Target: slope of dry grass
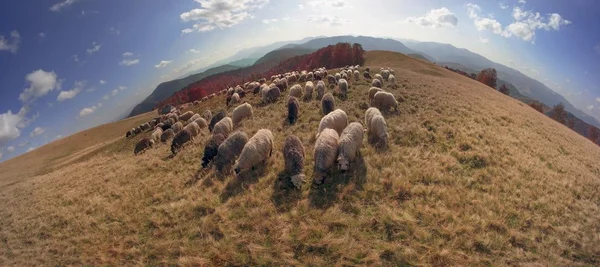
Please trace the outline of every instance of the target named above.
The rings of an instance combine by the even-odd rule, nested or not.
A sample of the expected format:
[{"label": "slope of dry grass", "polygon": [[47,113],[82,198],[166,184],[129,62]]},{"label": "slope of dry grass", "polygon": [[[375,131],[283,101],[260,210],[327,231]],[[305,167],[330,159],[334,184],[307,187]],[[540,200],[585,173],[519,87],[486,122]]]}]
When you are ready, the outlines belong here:
[{"label": "slope of dry grass", "polygon": [[[321,117],[317,101],[301,102],[300,122],[290,127],[285,121],[285,99],[266,107],[260,107],[258,98],[251,96],[246,99],[255,107],[254,118],[244,122],[240,129],[251,135],[261,128],[270,128],[276,137],[274,154],[266,167],[240,179],[200,168],[203,146],[209,136],[206,132],[172,159],[167,145],[161,145],[136,158],[132,154],[134,143],[141,138],[112,140],[140,121],[128,120],[113,138],[104,137],[117,128],[113,123],[88,131],[89,136],[103,136],[107,143],[82,159],[72,159],[69,164],[57,168],[40,147],[38,153],[7,162],[14,166],[25,166],[24,160],[37,160],[48,173],[34,171],[19,177],[21,182],[8,184],[4,175],[0,181],[0,265],[214,265],[373,265],[396,266],[423,265],[447,266],[466,265],[526,265],[591,266],[600,264],[599,206],[600,149],[584,138],[523,104],[471,80],[431,64],[393,52],[368,52],[366,65],[374,69],[387,65],[397,71],[398,88],[384,87],[407,101],[400,104],[401,115],[387,115],[391,146],[389,151],[377,152],[365,142],[359,157],[348,174],[331,173],[324,186],[314,189],[307,183],[300,192],[294,189],[283,171],[282,145],[287,134],[297,134],[303,142],[307,153],[306,175],[311,178],[314,135]],[[351,83],[348,101],[337,100],[337,107],[345,109],[351,121],[363,121],[368,82]],[[52,143],[55,156],[69,153],[66,145],[77,145],[71,136],[61,145]],[[218,97],[195,111],[224,108],[224,98]]]}]

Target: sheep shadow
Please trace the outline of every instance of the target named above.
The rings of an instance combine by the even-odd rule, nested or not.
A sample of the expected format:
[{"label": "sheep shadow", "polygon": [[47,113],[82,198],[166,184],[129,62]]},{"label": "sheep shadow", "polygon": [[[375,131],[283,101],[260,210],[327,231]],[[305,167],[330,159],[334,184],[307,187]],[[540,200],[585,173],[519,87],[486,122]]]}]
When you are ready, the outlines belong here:
[{"label": "sheep shadow", "polygon": [[239,174],[234,176],[228,183],[223,190],[220,196],[222,203],[226,203],[229,199],[238,195],[245,191],[247,187],[258,182],[260,177],[264,175],[266,167],[266,164],[262,164],[258,166],[254,170]]},{"label": "sheep shadow", "polygon": [[271,200],[278,212],[285,212],[289,211],[292,207],[296,205],[298,201],[302,198],[302,191],[296,188],[291,181],[290,176],[287,172],[283,171],[278,174],[276,181],[273,186],[273,193],[271,197]]},{"label": "sheep shadow", "polygon": [[351,164],[352,168],[350,171],[343,173],[337,170],[328,173],[327,176],[322,184],[317,186],[313,185],[309,194],[309,202],[311,207],[319,209],[325,210],[334,205],[339,198],[339,193],[342,188],[351,184],[352,183],[354,187],[354,191],[359,190],[363,190],[367,179],[367,168],[362,154],[359,154],[353,163]]}]

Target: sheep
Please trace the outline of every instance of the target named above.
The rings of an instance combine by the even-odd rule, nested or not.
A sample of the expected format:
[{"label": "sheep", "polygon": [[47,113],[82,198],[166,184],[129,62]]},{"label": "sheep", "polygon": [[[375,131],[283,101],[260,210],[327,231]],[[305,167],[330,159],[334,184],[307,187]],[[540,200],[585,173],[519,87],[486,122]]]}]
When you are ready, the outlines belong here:
[{"label": "sheep", "polygon": [[331,129],[325,129],[318,137],[315,143],[313,155],[314,161],[314,170],[313,185],[319,185],[324,182],[325,176],[328,171],[335,163],[338,150],[338,142],[339,138],[338,134],[335,130]]},{"label": "sheep", "polygon": [[326,93],[321,100],[321,106],[323,114],[326,115],[335,110],[335,100],[332,94],[330,93]]},{"label": "sheep", "polygon": [[211,137],[211,138],[206,144],[204,148],[204,153],[202,159],[202,166],[203,168],[207,168],[209,163],[217,156],[219,146],[224,142],[225,138],[222,134],[216,134]]},{"label": "sheep", "polygon": [[345,172],[349,167],[350,162],[352,162],[360,152],[364,136],[364,130],[362,125],[358,122],[352,122],[345,128],[340,136],[339,141],[339,151],[337,159],[338,165],[340,171]]},{"label": "sheep", "polygon": [[183,145],[192,140],[193,136],[193,135],[190,131],[186,129],[183,129],[175,135],[172,141],[171,147],[171,151],[173,155],[176,155]]},{"label": "sheep", "polygon": [[322,99],[323,96],[325,92],[325,84],[324,82],[319,80],[317,83],[316,88],[317,94],[317,98],[318,100]]},{"label": "sheep", "polygon": [[289,96],[292,96],[297,98],[301,98],[303,93],[303,91],[301,85],[297,84],[294,84],[290,89]]},{"label": "sheep", "polygon": [[381,73],[382,76],[385,81],[389,81],[388,80],[390,73],[388,70],[383,70]]},{"label": "sheep", "polygon": [[354,75],[355,81],[359,81],[360,79],[360,72],[357,70],[356,69],[353,73]]},{"label": "sheep", "polygon": [[252,117],[253,113],[253,111],[252,107],[249,103],[245,103],[236,107],[233,111],[232,115],[232,119],[234,127],[238,125],[244,119]]},{"label": "sheep", "polygon": [[228,137],[233,128],[233,123],[230,117],[225,117],[216,124],[215,125],[213,129],[213,135],[219,133],[223,135],[226,139]]},{"label": "sheep", "polygon": [[170,128],[164,131],[163,132],[160,138],[160,139],[162,143],[166,143],[169,139],[173,137],[175,134],[173,130],[173,129]]},{"label": "sheep", "polygon": [[227,106],[232,106],[240,102],[240,98],[239,94],[235,93],[231,96],[231,100],[229,101]]},{"label": "sheep", "polygon": [[337,81],[338,81],[342,78],[340,73],[336,73],[334,77],[335,77],[337,83]]},{"label": "sheep", "polygon": [[393,94],[384,91],[380,91],[375,94],[372,101],[370,102],[371,106],[378,108],[380,111],[387,112],[392,108],[394,108],[395,112],[398,113],[399,112],[398,107],[398,103],[395,98]]},{"label": "sheep", "polygon": [[288,106],[287,104],[288,110],[288,120],[291,125],[292,125],[298,120],[299,108],[299,103],[296,97],[293,96],[289,96],[288,101]]},{"label": "sheep", "polygon": [[176,134],[182,130],[183,128],[183,124],[180,122],[176,122],[178,123],[173,124],[171,128],[174,132]]},{"label": "sheep", "polygon": [[163,131],[163,132],[171,128],[172,126],[168,120],[167,122],[163,123],[162,124],[160,127]]},{"label": "sheep", "polygon": [[346,99],[347,98],[348,88],[348,83],[346,79],[340,79],[338,82],[338,87],[339,87],[342,99]]},{"label": "sheep", "polygon": [[363,74],[363,77],[368,80],[372,79],[372,78],[369,72],[367,71],[366,70]]},{"label": "sheep", "polygon": [[374,87],[371,87],[368,92],[368,97],[369,105],[372,101],[374,96],[377,92],[384,91],[380,88]]},{"label": "sheep", "polygon": [[381,83],[382,85],[384,81],[384,80],[381,74],[375,74],[375,79],[378,79]]},{"label": "sheep", "polygon": [[395,85],[396,79],[395,81],[395,76],[392,74],[391,74],[388,76],[388,80],[390,84]]},{"label": "sheep", "polygon": [[340,109],[336,109],[322,118],[319,124],[318,132],[317,133],[317,138],[321,132],[327,128],[334,129],[339,135],[346,127],[348,123],[348,119],[347,115],[344,111]]},{"label": "sheep", "polygon": [[143,123],[145,124],[142,124],[139,126],[141,130],[141,132],[144,132],[150,129],[151,128],[149,124],[147,123]]},{"label": "sheep", "polygon": [[160,128],[156,128],[152,134],[151,135],[151,140],[153,140],[155,144],[156,143],[160,141],[160,138],[163,133],[162,129]]},{"label": "sheep", "polygon": [[194,114],[192,117],[187,120],[186,124],[188,124],[195,121],[200,118],[201,118],[201,115],[199,114]]},{"label": "sheep", "polygon": [[370,69],[368,66],[365,70],[365,72],[370,73]]},{"label": "sheep", "polygon": [[182,121],[186,122],[187,121],[195,115],[196,114],[192,111],[187,111],[187,112],[179,116],[179,120]]},{"label": "sheep", "polygon": [[192,138],[197,136],[200,132],[201,131],[200,127],[197,123],[193,122],[190,123],[184,127],[184,130],[186,130],[190,132],[192,136]]},{"label": "sheep", "polygon": [[312,81],[307,81],[304,88],[304,100],[312,100],[312,94],[314,89],[314,85]]},{"label": "sheep", "polygon": [[313,72],[309,72],[308,74],[307,72],[307,80],[313,80],[314,78],[314,73]]},{"label": "sheep", "polygon": [[283,153],[285,165],[285,171],[291,175],[291,182],[296,188],[301,189],[302,185],[305,181],[305,175],[303,174],[305,154],[305,150],[300,139],[296,135],[291,135],[286,138],[284,142]]},{"label": "sheep", "polygon": [[394,70],[390,68],[389,71],[391,75],[395,75],[395,71]]},{"label": "sheep", "polygon": [[337,84],[337,81],[335,77],[331,75],[329,75],[327,76],[328,84]]},{"label": "sheep", "polygon": [[247,135],[243,132],[235,132],[225,139],[225,141],[218,147],[218,151],[213,163],[215,165],[218,172],[222,172],[224,168],[234,162],[238,156],[239,156],[249,139]]},{"label": "sheep", "polygon": [[128,137],[132,136],[132,131],[130,130],[126,132],[126,138],[130,138]]},{"label": "sheep", "polygon": [[198,118],[198,119],[194,121],[200,128],[201,129],[206,128],[208,124],[206,120],[203,118]]},{"label": "sheep", "polygon": [[273,88],[271,88],[267,91],[266,96],[266,103],[271,103],[277,101],[277,100],[281,95],[281,90],[277,87]]},{"label": "sheep", "polygon": [[271,131],[267,129],[260,129],[255,135],[250,138],[244,147],[236,163],[235,168],[235,173],[239,175],[241,173],[246,171],[250,169],[254,169],[255,166],[262,162],[265,163],[272,154],[273,145],[273,141],[274,137]]},{"label": "sheep", "polygon": [[220,111],[211,118],[209,125],[209,131],[212,132],[215,125],[217,123],[226,116],[225,111]]},{"label": "sheep", "polygon": [[230,96],[234,94],[234,89],[231,87],[227,89],[227,94],[230,95]]},{"label": "sheep", "polygon": [[375,87],[382,88],[382,82],[378,79],[373,79],[371,85],[373,87]]},{"label": "sheep", "polygon": [[146,138],[144,138],[137,143],[134,149],[134,155],[137,155],[141,153],[147,149],[152,147],[154,143],[154,141],[150,139]]},{"label": "sheep", "polygon": [[387,124],[383,116],[379,114],[377,114],[371,117],[370,123],[367,127],[368,141],[369,143],[374,144],[375,147],[380,149],[385,148],[388,146],[389,135],[387,131]]},{"label": "sheep", "polygon": [[365,125],[367,128],[367,134],[369,133],[371,121],[373,117],[377,115],[381,116],[382,115],[380,111],[375,107],[371,107],[367,109],[365,113]]}]

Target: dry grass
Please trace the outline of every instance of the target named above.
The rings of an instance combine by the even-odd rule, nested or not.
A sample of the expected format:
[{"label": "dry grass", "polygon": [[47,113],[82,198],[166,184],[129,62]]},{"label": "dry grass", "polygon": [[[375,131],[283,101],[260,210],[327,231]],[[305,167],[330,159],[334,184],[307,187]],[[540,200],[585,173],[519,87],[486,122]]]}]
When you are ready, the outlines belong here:
[{"label": "dry grass", "polygon": [[[207,132],[171,159],[168,145],[162,145],[134,158],[133,145],[141,136],[128,140],[119,138],[124,132],[150,115],[92,129],[86,134],[104,146],[81,149],[75,158],[74,147],[92,147],[80,134],[49,145],[52,149],[43,148],[0,165],[0,202],[0,265],[115,265],[119,266],[142,265],[364,265],[407,266],[411,265],[462,266],[485,265],[568,266],[600,264],[599,166],[600,149],[584,138],[523,104],[476,82],[428,63],[390,52],[367,52],[367,65],[374,69],[388,65],[396,70],[398,88],[384,87],[407,100],[400,105],[401,115],[387,115],[391,148],[380,153],[365,143],[353,171],[346,174],[332,173],[321,188],[314,189],[307,183],[301,191],[294,189],[283,170],[282,145],[287,134],[297,134],[303,142],[307,153],[306,175],[311,178],[314,135],[321,117],[318,101],[300,102],[300,118],[295,126],[286,123],[285,99],[263,108],[252,94],[247,100],[255,107],[254,118],[243,122],[242,129],[250,136],[261,128],[270,128],[275,136],[275,152],[266,167],[238,180],[231,174],[222,176],[200,168],[203,145],[208,138]],[[337,100],[336,106],[346,111],[351,121],[362,121],[369,83],[351,83],[348,101]],[[207,103],[214,112],[225,105],[222,96]],[[37,162],[34,168],[28,167],[27,162]]]}]

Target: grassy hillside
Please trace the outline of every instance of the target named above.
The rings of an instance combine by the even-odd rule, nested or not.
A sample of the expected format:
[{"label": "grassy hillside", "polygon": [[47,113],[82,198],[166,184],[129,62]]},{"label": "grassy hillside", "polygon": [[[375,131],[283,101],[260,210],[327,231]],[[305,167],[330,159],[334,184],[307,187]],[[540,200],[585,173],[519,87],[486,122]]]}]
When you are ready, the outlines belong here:
[{"label": "grassy hillside", "polygon": [[302,55],[309,54],[319,49],[290,48],[283,48],[285,49],[280,49],[272,51],[268,53],[256,61],[254,65],[264,64],[262,63],[271,62],[272,66],[276,66],[280,62],[292,57]]},{"label": "grassy hillside", "polygon": [[[220,175],[200,167],[203,146],[209,137],[206,132],[175,157],[171,157],[168,146],[161,145],[135,158],[132,153],[134,144],[142,135],[129,140],[115,137],[140,121],[129,121],[101,126],[94,130],[95,144],[101,144],[97,153],[46,173],[23,175],[18,183],[7,184],[2,174],[0,192],[0,266],[51,265],[176,265],[189,266],[266,265],[473,266],[488,265],[593,266],[599,263],[600,180],[600,149],[589,141],[524,104],[465,77],[429,63],[392,52],[366,52],[366,65],[372,68],[391,67],[396,70],[397,88],[386,84],[384,88],[407,100],[400,104],[400,115],[387,115],[391,146],[388,151],[377,152],[365,142],[351,172],[343,174],[334,171],[318,189],[307,184],[299,191],[292,188],[283,169],[282,149],[284,137],[293,133],[300,137],[307,152],[306,176],[312,177],[312,154],[315,133],[321,116],[317,101],[300,103],[300,117],[296,126],[286,124],[285,98],[264,108],[252,94],[246,100],[255,107],[253,119],[244,122],[239,129],[251,135],[261,128],[269,128],[276,135],[274,152],[266,167],[249,176]],[[344,109],[352,121],[363,121],[369,82],[351,82],[348,101],[336,101],[337,107]],[[67,148],[89,149],[90,145],[72,136],[53,148],[53,154],[62,155]],[[29,169],[27,159],[53,164],[30,153],[0,165],[4,171],[7,163]],[[225,101],[220,95],[194,111],[222,109]]]}]

